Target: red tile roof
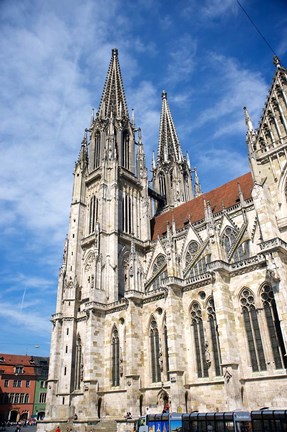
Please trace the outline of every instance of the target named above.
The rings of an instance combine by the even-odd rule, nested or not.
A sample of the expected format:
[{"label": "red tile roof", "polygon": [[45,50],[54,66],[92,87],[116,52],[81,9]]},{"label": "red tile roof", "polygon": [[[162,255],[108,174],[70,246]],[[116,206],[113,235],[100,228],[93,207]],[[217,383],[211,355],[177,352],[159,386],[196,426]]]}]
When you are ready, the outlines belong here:
[{"label": "red tile roof", "polygon": [[210,202],[211,207],[213,214],[222,211],[223,206],[227,209],[237,204],[239,200],[239,193],[238,184],[239,184],[245,200],[251,199],[251,193],[253,186],[253,180],[250,172],[249,172],[215,189],[185,203],[171,210],[164,212],[153,218],[151,222],[152,238],[154,241],[158,236],[162,236],[167,230],[167,223],[171,224],[173,218],[177,229],[181,229],[190,220],[192,224],[203,219],[204,219],[204,200]]},{"label": "red tile roof", "polygon": [[24,355],[4,354],[0,353],[0,369],[4,370],[6,375],[7,374],[14,374],[15,372],[15,366],[23,366],[24,368],[25,375],[34,375],[34,370],[33,357],[32,357],[28,355]]}]

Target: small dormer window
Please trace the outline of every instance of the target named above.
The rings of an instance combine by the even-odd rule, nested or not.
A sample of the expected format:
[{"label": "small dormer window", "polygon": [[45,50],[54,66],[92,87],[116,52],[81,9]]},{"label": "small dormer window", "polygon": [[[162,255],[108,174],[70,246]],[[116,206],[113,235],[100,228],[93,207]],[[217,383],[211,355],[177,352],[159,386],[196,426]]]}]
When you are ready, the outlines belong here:
[{"label": "small dormer window", "polygon": [[4,362],[5,361],[4,357],[0,357],[0,362]]},{"label": "small dormer window", "polygon": [[22,374],[23,372],[23,366],[15,366],[15,374]]}]

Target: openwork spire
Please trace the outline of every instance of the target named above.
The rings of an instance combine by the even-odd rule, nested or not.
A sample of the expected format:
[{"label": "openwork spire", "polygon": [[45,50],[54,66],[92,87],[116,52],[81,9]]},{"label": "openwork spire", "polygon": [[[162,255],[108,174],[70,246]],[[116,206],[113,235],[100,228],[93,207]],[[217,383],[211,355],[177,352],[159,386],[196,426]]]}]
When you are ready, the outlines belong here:
[{"label": "openwork spire", "polygon": [[166,91],[162,91],[162,106],[160,123],[159,138],[158,153],[157,157],[159,162],[169,162],[173,161],[180,162],[182,161],[183,157],[179,141],[173,120],[169,107],[167,99],[167,95]]},{"label": "openwork spire", "polygon": [[118,49],[112,49],[112,56],[109,67],[103,91],[99,108],[99,116],[102,118],[109,118],[112,113],[115,118],[129,117],[128,112],[127,104],[125,96],[121,73],[120,68],[118,57]]}]

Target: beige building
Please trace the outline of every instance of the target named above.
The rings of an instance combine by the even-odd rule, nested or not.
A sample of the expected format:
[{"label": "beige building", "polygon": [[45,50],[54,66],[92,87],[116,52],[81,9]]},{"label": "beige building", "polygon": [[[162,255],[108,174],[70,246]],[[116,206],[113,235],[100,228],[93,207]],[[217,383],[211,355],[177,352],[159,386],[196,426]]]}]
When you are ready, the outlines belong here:
[{"label": "beige building", "polygon": [[50,431],[57,422],[71,419],[76,414],[78,420],[87,425],[107,416],[122,417],[129,410],[136,416],[146,411],[161,412],[164,401],[169,400],[173,411],[255,409],[263,407],[278,408],[287,406],[286,344],[287,338],[287,224],[286,191],[287,159],[287,72],[275,57],[275,74],[258,129],[254,129],[246,108],[245,114],[250,172],[208,193],[202,193],[196,170],[191,169],[189,158],[183,154],[170,110],[166,92],[162,92],[162,105],[158,151],[152,162],[153,188],[149,186],[144,150],[140,129],[135,127],[133,115],[129,115],[120,69],[117,49],[113,49],[109,68],[98,111],[86,131],[75,167],[69,230],[59,277],[58,298],[53,322],[45,429]]}]

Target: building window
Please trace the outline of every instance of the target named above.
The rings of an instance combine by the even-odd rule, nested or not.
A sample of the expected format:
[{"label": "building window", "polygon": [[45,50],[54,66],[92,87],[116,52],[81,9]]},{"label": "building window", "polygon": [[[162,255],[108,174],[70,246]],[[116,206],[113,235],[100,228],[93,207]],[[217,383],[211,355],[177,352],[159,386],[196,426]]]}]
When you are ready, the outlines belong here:
[{"label": "building window", "polygon": [[14,380],[13,381],[13,387],[21,387],[21,380],[16,380],[18,379]]},{"label": "building window", "polygon": [[251,290],[247,289],[244,289],[241,295],[240,299],[246,333],[249,350],[252,369],[255,372],[261,370],[266,370],[266,365],[262,342],[260,330],[258,321],[257,312],[255,306],[254,296]]},{"label": "building window", "polygon": [[25,404],[29,403],[29,394],[25,394],[25,398],[24,403],[27,403]]},{"label": "building window", "polygon": [[221,242],[225,250],[227,258],[232,246],[236,240],[237,234],[235,229],[230,227],[226,227],[223,233],[221,238]]},{"label": "building window", "polygon": [[166,183],[164,173],[160,173],[159,176],[159,191],[160,195],[163,195],[161,196],[166,197]]},{"label": "building window", "polygon": [[118,331],[116,327],[114,325],[112,333],[112,385],[115,386],[119,386],[120,382],[120,353],[119,340]]},{"label": "building window", "polygon": [[98,130],[95,135],[95,141],[94,158],[94,164],[93,168],[95,169],[95,168],[99,167],[100,163],[100,141],[101,141],[100,137],[100,133]]},{"label": "building window", "polygon": [[158,331],[157,324],[154,318],[153,317],[151,322],[150,329],[150,336],[151,358],[152,380],[152,382],[160,382],[161,380],[160,359],[159,336],[159,332]]},{"label": "building window", "polygon": [[24,401],[24,395],[25,397],[24,393],[21,393],[20,396],[20,401],[18,402],[23,403]]},{"label": "building window", "polygon": [[156,257],[156,258],[153,265],[153,275],[156,275],[153,282],[153,288],[154,290],[160,288],[162,284],[164,279],[166,279],[168,275],[166,270],[162,270],[166,267],[166,262],[165,255],[161,254]]},{"label": "building window", "polygon": [[23,366],[16,366],[15,369],[15,374],[22,374],[23,372]]},{"label": "building window", "polygon": [[133,223],[134,225],[133,218],[133,211],[132,198],[128,193],[124,192],[123,191],[122,202],[122,226],[123,232],[130,234],[133,234]]},{"label": "building window", "polygon": [[14,402],[15,397],[15,393],[10,393],[9,396],[9,403],[13,404]]},{"label": "building window", "polygon": [[78,337],[76,342],[75,357],[74,376],[74,389],[80,389],[80,386],[82,378],[82,346],[80,337]]},{"label": "building window", "polygon": [[4,381],[4,387],[8,387],[9,385],[9,381],[10,380],[6,379]]},{"label": "building window", "polygon": [[261,293],[261,297],[263,304],[265,316],[267,324],[270,341],[274,360],[275,368],[279,369],[287,366],[286,352],[283,339],[280,323],[273,291],[269,285],[265,285],[262,289]]},{"label": "building window", "polygon": [[202,317],[202,312],[199,303],[193,302],[191,309],[191,325],[193,330],[193,334],[195,351],[196,358],[197,374],[199,378],[204,377],[208,377],[208,364],[206,360],[206,344],[204,335],[204,331]]},{"label": "building window", "polygon": [[187,267],[188,265],[192,260],[198,249],[199,244],[195,241],[191,241],[188,245],[187,251],[186,253],[185,266]]},{"label": "building window", "polygon": [[46,393],[40,393],[39,396],[39,403],[46,403]]},{"label": "building window", "polygon": [[89,214],[89,234],[95,232],[96,223],[98,216],[98,199],[97,199],[94,194],[90,199]]},{"label": "building window", "polygon": [[30,380],[26,380],[26,388],[29,388],[30,386]]},{"label": "building window", "polygon": [[129,169],[130,167],[130,159],[129,161],[130,155],[130,142],[129,135],[128,131],[124,131],[123,136],[122,156],[122,164],[125,168]]},{"label": "building window", "polygon": [[164,340],[164,351],[165,363],[165,367],[166,379],[169,380],[169,358],[168,341],[168,333],[167,329],[166,320],[164,322],[163,332]]},{"label": "building window", "polygon": [[216,319],[216,315],[215,311],[214,302],[212,297],[211,296],[208,300],[207,305],[207,309],[208,319],[210,327],[211,340],[212,344],[212,349],[215,372],[215,375],[218,376],[222,375],[221,362],[220,348],[219,341],[218,328]]},{"label": "building window", "polygon": [[16,393],[15,395],[14,402],[15,404],[19,403],[19,393]]},{"label": "building window", "polygon": [[47,385],[46,381],[40,381],[40,388],[46,388],[47,386]]}]

